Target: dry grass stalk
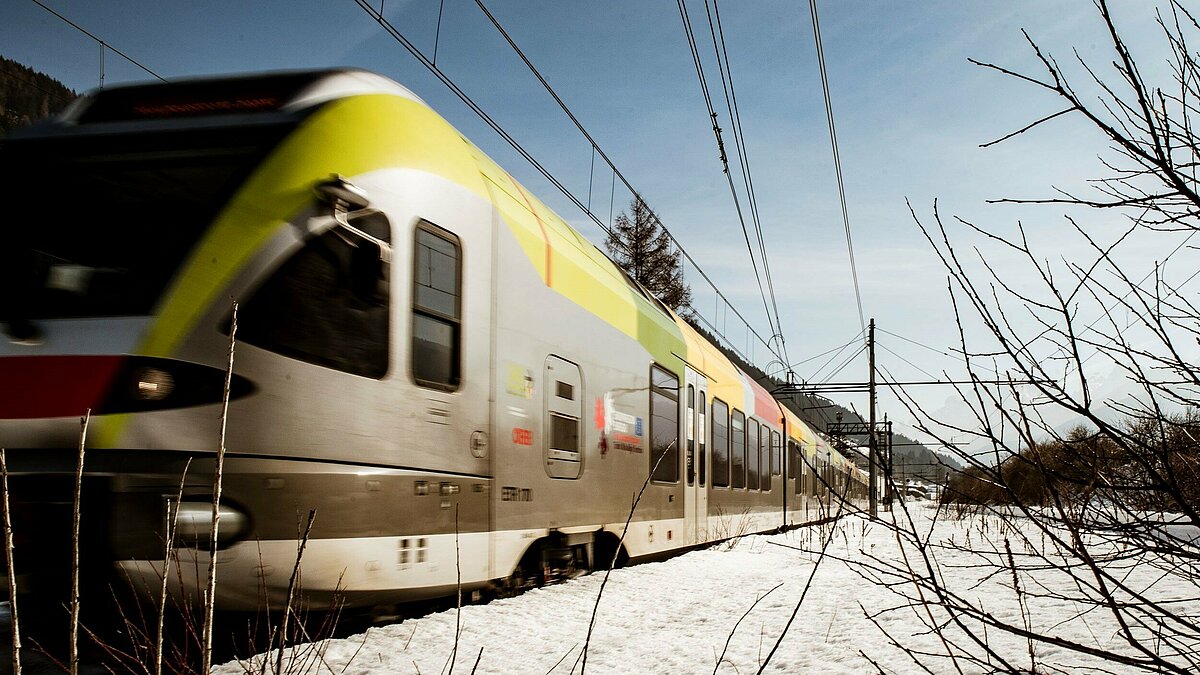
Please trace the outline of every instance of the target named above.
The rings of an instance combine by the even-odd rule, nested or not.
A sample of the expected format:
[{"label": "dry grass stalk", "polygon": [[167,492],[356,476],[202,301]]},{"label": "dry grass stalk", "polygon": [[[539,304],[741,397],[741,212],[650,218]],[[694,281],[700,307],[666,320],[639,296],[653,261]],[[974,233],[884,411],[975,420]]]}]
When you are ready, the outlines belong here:
[{"label": "dry grass stalk", "polygon": [[303,554],[308,542],[315,517],[316,511],[310,510],[305,528],[299,544],[296,560],[289,581],[286,602],[279,632],[279,648],[276,660],[276,667],[275,671],[277,675],[283,675],[283,656],[287,641],[288,624],[290,616],[293,611],[293,607]]},{"label": "dry grass stalk", "polygon": [[72,675],[78,675],[78,639],[80,602],[79,593],[79,554],[80,532],[80,508],[83,466],[85,454],[86,436],[91,412],[89,407],[80,419],[80,430],[75,477],[72,541],[72,569],[69,648],[69,670]]},{"label": "dry grass stalk", "polygon": [[456,588],[457,592],[456,613],[455,619],[456,621],[454,643],[450,657],[448,675],[452,675],[459,645],[461,630],[462,589],[461,576],[461,561],[459,543],[459,516],[458,505],[456,502],[455,507],[455,533],[456,555]]},{"label": "dry grass stalk", "polygon": [[638,505],[653,476],[659,465],[670,452],[677,441],[673,440],[664,450],[649,472],[642,486],[633,501],[612,558],[608,565],[594,604],[589,622],[587,635],[579,658],[581,659],[580,675],[584,674],[586,670],[587,655],[598,609],[606,584],[619,556],[631,521]]},{"label": "dry grass stalk", "polygon": [[11,618],[12,660],[13,675],[21,675],[19,616],[17,605],[16,579],[13,557],[14,553],[13,536],[10,513],[9,500],[8,474],[5,449],[0,448],[0,480],[2,489],[5,545],[8,588],[10,602]]},{"label": "dry grass stalk", "polygon": [[[744,620],[763,599],[782,586],[784,582],[781,582],[756,599],[746,611],[738,620],[731,629],[728,635],[721,653],[715,662],[713,673],[716,674],[726,655],[733,636],[737,629]],[[760,636],[760,663],[761,661],[761,634]]]},{"label": "dry grass stalk", "polygon": [[174,538],[176,530],[179,509],[188,472],[192,459],[188,458],[181,476],[173,512],[169,498],[167,505],[164,551],[164,563],[159,600],[157,631],[156,635],[155,674],[162,675],[164,631],[164,620],[166,609],[170,563],[174,550]]},{"label": "dry grass stalk", "polygon": [[207,588],[203,598],[204,608],[204,616],[202,632],[202,673],[208,673],[211,669],[213,618],[215,599],[216,575],[216,560],[219,524],[221,493],[229,401],[236,340],[238,304],[235,300],[232,304],[231,320],[228,347],[228,360],[223,393],[219,440],[213,480],[212,515],[212,526],[210,531],[208,578]]}]

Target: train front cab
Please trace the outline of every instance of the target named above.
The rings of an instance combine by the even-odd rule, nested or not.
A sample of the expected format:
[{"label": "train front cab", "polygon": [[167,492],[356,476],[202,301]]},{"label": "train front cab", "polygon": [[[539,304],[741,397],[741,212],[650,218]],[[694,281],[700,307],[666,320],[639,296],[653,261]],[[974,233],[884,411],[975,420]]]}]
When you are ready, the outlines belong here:
[{"label": "train front cab", "polygon": [[287,585],[305,515],[316,513],[305,556],[304,592],[316,605],[343,594],[355,605],[452,593],[458,556],[469,585],[490,578],[490,340],[492,214],[469,143],[415,97],[385,79],[360,73],[310,73],[108,90],[89,99],[60,121],[7,140],[0,154],[5,189],[54,208],[40,227],[6,226],[0,315],[7,338],[0,342],[0,447],[8,447],[23,590],[62,586],[79,419],[90,408],[84,482],[84,555],[92,571],[113,560],[141,591],[158,587],[167,501],[183,486],[185,520],[176,544],[188,573],[175,590],[196,600],[210,519],[202,507],[209,499],[234,298],[240,302],[234,376],[227,428],[218,608],[251,610],[278,603]]}]

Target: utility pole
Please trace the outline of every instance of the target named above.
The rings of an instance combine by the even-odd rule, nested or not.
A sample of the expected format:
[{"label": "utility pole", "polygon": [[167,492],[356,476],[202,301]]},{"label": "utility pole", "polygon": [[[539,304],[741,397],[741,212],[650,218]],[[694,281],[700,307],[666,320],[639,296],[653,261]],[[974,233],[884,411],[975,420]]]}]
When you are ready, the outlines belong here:
[{"label": "utility pole", "polygon": [[875,349],[875,342],[874,338],[875,324],[873,317],[869,323],[867,344],[868,348],[869,368],[868,390],[869,398],[868,446],[869,482],[868,494],[869,498],[869,515],[873,519],[878,517],[877,470],[877,436],[875,427],[876,417]]}]

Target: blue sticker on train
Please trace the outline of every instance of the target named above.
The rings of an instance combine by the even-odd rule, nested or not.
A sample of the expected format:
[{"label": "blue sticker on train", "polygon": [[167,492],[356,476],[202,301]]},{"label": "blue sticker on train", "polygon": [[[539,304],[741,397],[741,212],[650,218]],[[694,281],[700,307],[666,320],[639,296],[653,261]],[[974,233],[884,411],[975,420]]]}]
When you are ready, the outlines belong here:
[{"label": "blue sticker on train", "polygon": [[643,418],[637,417],[635,425],[635,432],[636,436],[641,437],[643,434]]}]

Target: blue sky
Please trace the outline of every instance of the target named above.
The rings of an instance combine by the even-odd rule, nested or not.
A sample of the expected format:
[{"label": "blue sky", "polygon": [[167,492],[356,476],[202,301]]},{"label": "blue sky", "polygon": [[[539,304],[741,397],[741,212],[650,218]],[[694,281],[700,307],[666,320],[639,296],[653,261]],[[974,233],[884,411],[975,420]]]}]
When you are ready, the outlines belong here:
[{"label": "blue sky", "polygon": [[[1036,73],[1037,65],[1020,29],[1066,61],[1075,47],[1085,59],[1112,60],[1102,25],[1092,2],[963,0],[825,2],[819,8],[865,314],[883,329],[942,350],[958,341],[943,273],[913,222],[906,199],[926,218],[936,198],[943,214],[956,214],[987,227],[1010,228],[1018,218],[1055,255],[1072,245],[1057,209],[989,206],[987,198],[1046,196],[1053,186],[1072,187],[1099,173],[1095,157],[1105,150],[1104,138],[1070,116],[992,149],[978,147],[1059,108],[1052,95],[968,63],[970,57]],[[490,1],[488,6],[685,247],[762,334],[770,333],[720,164],[676,5],[667,1]],[[726,1],[722,16],[789,355],[796,363],[851,340],[859,332],[807,3],[760,0]],[[353,0],[182,2],[43,0],[55,9],[168,79],[205,74],[345,65],[367,68],[390,76],[413,90],[591,239],[600,243],[600,231],[386,34]],[[587,197],[591,154],[586,143],[470,0],[445,0],[437,63],[582,199]],[[84,91],[100,83],[99,45],[28,0],[9,0],[0,12],[0,52]],[[880,362],[899,379],[929,379],[921,372],[962,374],[953,360],[882,334]],[[384,15],[428,54],[432,54],[439,1],[384,0]],[[1114,12],[1136,46],[1154,44],[1153,16],[1142,2],[1114,2]],[[109,52],[103,66],[108,84],[144,79],[146,74]],[[611,176],[597,161],[591,200],[606,218]],[[712,56],[702,4],[690,0],[689,8],[706,56]],[[952,393],[934,390],[920,392],[922,403],[936,411]],[[861,358],[833,379],[863,380],[867,365]],[[713,303],[694,276],[700,310],[712,314]],[[886,395],[881,408],[902,421],[909,417]],[[800,377],[811,377],[823,358],[795,368]],[[734,339],[765,365],[764,350]],[[840,399],[865,412],[865,397]],[[618,189],[617,210],[630,199]]]}]

